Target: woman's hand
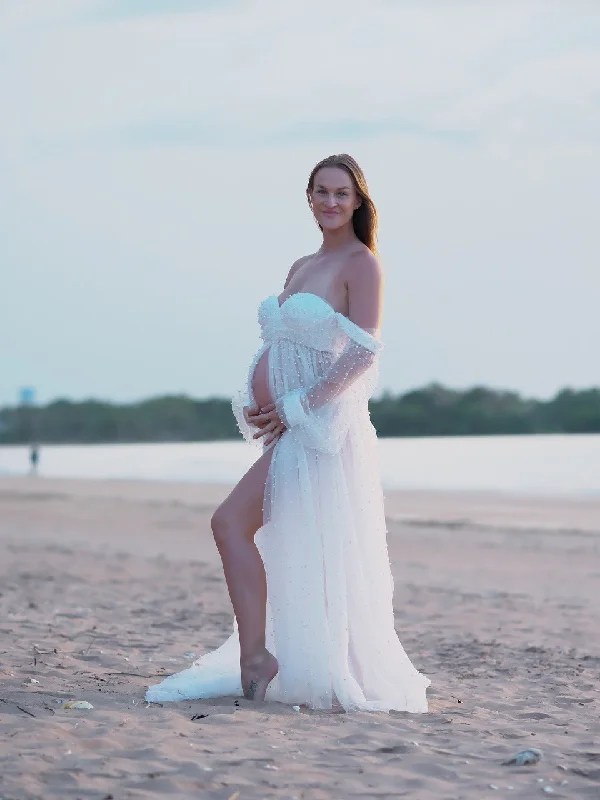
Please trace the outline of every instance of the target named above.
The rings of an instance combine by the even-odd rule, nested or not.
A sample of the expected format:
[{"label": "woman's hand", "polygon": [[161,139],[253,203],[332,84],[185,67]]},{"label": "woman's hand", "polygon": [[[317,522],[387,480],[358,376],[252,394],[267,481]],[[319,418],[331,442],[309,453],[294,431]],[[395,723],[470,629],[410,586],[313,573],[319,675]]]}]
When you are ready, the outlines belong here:
[{"label": "woman's hand", "polygon": [[265,436],[264,443],[265,447],[281,436],[286,429],[285,425],[280,418],[277,412],[274,404],[270,404],[259,409],[259,413],[254,413],[248,415],[248,421],[252,424],[257,426],[261,429],[252,437],[255,439]]},{"label": "woman's hand", "polygon": [[253,426],[262,427],[255,422],[255,417],[261,413],[261,409],[255,406],[243,406],[243,416],[245,420],[248,424]]}]

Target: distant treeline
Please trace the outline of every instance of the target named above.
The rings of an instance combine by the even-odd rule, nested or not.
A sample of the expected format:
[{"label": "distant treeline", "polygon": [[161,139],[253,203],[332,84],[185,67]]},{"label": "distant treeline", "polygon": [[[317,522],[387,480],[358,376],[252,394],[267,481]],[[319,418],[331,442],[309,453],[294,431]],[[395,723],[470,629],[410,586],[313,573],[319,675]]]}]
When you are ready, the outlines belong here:
[{"label": "distant treeline", "polygon": [[[370,402],[371,418],[379,436],[448,436],[552,433],[600,433],[600,388],[578,391],[564,389],[548,401],[523,398],[516,393],[476,387],[461,392],[433,384],[398,396],[387,393]],[[221,398],[198,400],[185,396],[164,396],[133,404],[118,404],[90,400],[82,402],[58,400],[43,407],[13,407],[0,409],[0,444],[22,444],[34,440],[41,443],[91,443],[201,441],[237,439],[239,434],[228,400]]]}]

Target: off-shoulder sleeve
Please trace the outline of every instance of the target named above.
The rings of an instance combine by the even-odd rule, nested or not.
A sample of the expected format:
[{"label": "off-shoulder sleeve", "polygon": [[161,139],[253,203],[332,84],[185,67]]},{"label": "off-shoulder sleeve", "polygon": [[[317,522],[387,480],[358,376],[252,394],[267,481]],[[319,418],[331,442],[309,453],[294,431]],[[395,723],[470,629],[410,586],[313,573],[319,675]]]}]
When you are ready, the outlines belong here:
[{"label": "off-shoulder sleeve", "polygon": [[336,319],[341,330],[354,342],[375,354],[379,353],[383,346],[380,336],[380,329],[366,329],[362,328],[353,322],[347,317],[336,311]]},{"label": "off-shoulder sleeve", "polygon": [[[353,387],[357,380],[373,366],[382,347],[377,331],[363,329],[344,316],[337,314],[339,326],[347,338],[347,344],[325,374],[310,387],[296,390],[283,395],[276,403],[278,414],[288,429],[293,430],[310,446],[327,451],[334,451],[338,449],[351,421],[351,415],[355,409],[351,403],[344,402],[344,395]],[[366,401],[366,397],[356,398],[354,392],[351,398]]]}]

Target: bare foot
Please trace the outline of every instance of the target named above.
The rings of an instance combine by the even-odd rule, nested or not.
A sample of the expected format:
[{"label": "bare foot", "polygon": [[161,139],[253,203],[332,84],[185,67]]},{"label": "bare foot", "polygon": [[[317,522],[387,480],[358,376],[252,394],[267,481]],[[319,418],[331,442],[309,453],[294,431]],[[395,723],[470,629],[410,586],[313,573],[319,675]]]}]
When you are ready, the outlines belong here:
[{"label": "bare foot", "polygon": [[243,693],[245,698],[251,700],[261,702],[264,700],[268,685],[278,672],[278,664],[277,660],[269,651],[265,650],[263,654],[250,660],[241,663],[241,672]]}]

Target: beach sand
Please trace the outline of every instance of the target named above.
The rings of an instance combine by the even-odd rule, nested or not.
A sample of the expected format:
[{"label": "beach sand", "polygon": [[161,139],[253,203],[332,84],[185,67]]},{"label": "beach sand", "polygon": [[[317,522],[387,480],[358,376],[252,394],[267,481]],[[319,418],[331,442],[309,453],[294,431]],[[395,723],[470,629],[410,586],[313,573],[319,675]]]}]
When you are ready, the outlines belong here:
[{"label": "beach sand", "polygon": [[[208,485],[4,478],[0,480],[0,798],[212,798],[222,800],[261,798],[466,798],[600,798],[600,501],[476,494],[390,493],[386,497],[397,631],[413,663],[431,679],[429,714],[325,713],[229,698],[148,706],[143,699],[146,685],[191,663],[193,657],[220,644],[231,631],[232,612],[210,530],[210,515],[229,487]],[[532,745],[543,750],[542,762],[533,767],[507,767],[500,762]],[[90,711],[62,708],[67,700],[86,700],[94,706]]]}]

